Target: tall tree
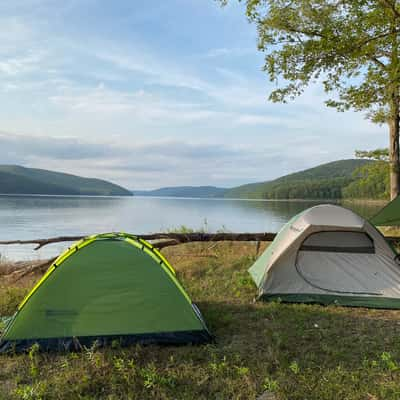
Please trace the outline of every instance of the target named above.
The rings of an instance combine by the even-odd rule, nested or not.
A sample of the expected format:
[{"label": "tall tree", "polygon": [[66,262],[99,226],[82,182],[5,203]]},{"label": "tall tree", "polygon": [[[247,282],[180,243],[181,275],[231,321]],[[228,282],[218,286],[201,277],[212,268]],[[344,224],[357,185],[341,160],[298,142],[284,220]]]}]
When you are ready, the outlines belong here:
[{"label": "tall tree", "polygon": [[[399,137],[400,105],[400,0],[238,0],[246,4],[248,18],[257,25],[259,37],[259,49],[265,53],[265,63],[264,70],[269,74],[271,81],[277,82],[279,77],[283,78],[283,84],[270,94],[270,100],[277,102],[284,102],[301,94],[309,83],[321,81],[326,92],[333,94],[333,98],[325,103],[341,111],[352,109],[365,112],[373,122],[388,124],[390,135],[389,145],[391,198],[396,197],[400,191]],[[225,5],[228,0],[219,0]]]}]

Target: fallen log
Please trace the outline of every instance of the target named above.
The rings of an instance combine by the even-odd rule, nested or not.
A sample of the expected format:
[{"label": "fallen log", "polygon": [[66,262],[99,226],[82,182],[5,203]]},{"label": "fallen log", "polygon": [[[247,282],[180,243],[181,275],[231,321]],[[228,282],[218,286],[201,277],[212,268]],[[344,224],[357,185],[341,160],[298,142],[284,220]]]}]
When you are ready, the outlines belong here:
[{"label": "fallen log", "polygon": [[[273,241],[277,234],[265,232],[261,233],[228,233],[224,232],[220,233],[206,233],[202,232],[180,233],[170,232],[172,233],[159,233],[135,235],[145,240],[152,241],[157,240],[157,242],[152,242],[154,246],[160,249],[166,247],[192,242],[208,242],[231,241],[250,241],[254,242]],[[17,240],[0,241],[0,245],[19,245],[36,244],[35,251],[47,245],[62,242],[73,242],[84,238],[86,236],[61,236],[59,237],[55,237],[43,239]],[[400,237],[396,236],[386,236],[385,238],[390,242],[400,242]]]},{"label": "fallen log", "polygon": [[[193,232],[189,233],[158,233],[138,235],[137,236],[145,240],[151,241],[158,240],[163,240],[152,244],[158,248],[162,248],[179,244],[192,242],[229,241],[272,241],[275,237],[277,233],[214,233]],[[83,239],[86,236],[61,236],[59,237],[55,237],[43,239],[17,240],[0,241],[0,245],[19,245],[36,244],[35,251],[47,245],[62,242],[71,242]]]}]

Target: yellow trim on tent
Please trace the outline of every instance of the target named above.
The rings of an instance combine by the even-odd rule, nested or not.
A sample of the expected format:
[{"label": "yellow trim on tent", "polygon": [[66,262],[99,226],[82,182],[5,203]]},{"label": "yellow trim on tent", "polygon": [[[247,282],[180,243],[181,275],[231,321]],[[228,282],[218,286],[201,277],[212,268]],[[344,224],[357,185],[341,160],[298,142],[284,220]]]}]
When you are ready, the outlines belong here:
[{"label": "yellow trim on tent", "polygon": [[164,263],[173,273],[175,276],[176,274],[176,273],[174,269],[166,259],[161,253],[158,249],[148,242],[141,238],[138,238],[138,241],[148,246]]},{"label": "yellow trim on tent", "polygon": [[99,239],[106,238],[124,238],[125,241],[144,251],[154,259],[165,271],[170,277],[189,303],[191,303],[191,299],[177,280],[175,276],[175,271],[162,254],[148,242],[138,237],[120,232],[122,233],[109,233],[93,235],[86,237],[75,243],[58,256],[43,276],[26,296],[19,305],[17,312],[23,307],[30,298],[53,272],[69,257],[77,251]]}]

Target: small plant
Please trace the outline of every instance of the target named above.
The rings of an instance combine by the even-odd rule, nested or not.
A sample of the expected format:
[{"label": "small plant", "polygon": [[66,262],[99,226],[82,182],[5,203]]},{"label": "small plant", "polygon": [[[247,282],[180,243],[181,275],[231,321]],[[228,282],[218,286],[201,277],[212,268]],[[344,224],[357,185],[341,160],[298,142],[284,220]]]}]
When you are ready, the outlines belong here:
[{"label": "small plant", "polygon": [[86,357],[92,366],[99,368],[101,364],[101,354],[96,351],[99,347],[99,342],[95,340],[91,346],[92,347],[85,347],[85,353]]},{"label": "small plant", "polygon": [[113,360],[113,364],[115,369],[123,379],[126,383],[130,384],[132,379],[131,378],[135,375],[135,371],[136,365],[133,359],[129,359],[126,363],[126,360],[120,357],[114,357]]},{"label": "small plant", "polygon": [[180,233],[184,234],[187,233],[191,233],[195,232],[194,229],[188,227],[184,225],[182,225],[176,228],[168,229],[167,232],[170,233]]},{"label": "small plant", "polygon": [[30,362],[30,375],[34,378],[36,378],[39,372],[38,363],[38,359],[37,355],[39,351],[40,347],[39,344],[36,343],[31,346],[28,355]]},{"label": "small plant", "polygon": [[175,386],[175,380],[170,376],[163,376],[158,373],[154,365],[155,364],[150,364],[150,366],[146,368],[141,368],[141,374],[143,378],[143,384],[146,389],[152,389],[158,386],[164,386],[172,388]]},{"label": "small plant", "polygon": [[264,390],[274,392],[278,389],[278,382],[269,377],[267,377],[264,379],[263,388]]},{"label": "small plant", "polygon": [[293,373],[297,375],[300,371],[300,368],[297,362],[298,361],[292,361],[290,365],[289,364],[289,368]]},{"label": "small plant", "polygon": [[61,359],[60,366],[63,369],[68,369],[70,367],[70,363],[67,357],[65,357]]},{"label": "small plant", "polygon": [[393,359],[390,353],[388,352],[383,352],[381,355],[381,360],[385,368],[391,372],[393,372],[399,369],[399,368],[397,364]]},{"label": "small plant", "polygon": [[209,364],[211,370],[216,374],[221,374],[226,370],[229,368],[229,364],[227,361],[226,356],[224,356],[220,362],[218,359],[217,359]]},{"label": "small plant", "polygon": [[249,374],[250,369],[248,367],[240,366],[235,366],[236,371],[239,376],[244,376]]},{"label": "small plant", "polygon": [[22,400],[42,400],[47,390],[47,386],[44,382],[40,382],[33,385],[25,385],[18,387],[15,391],[15,395]]}]

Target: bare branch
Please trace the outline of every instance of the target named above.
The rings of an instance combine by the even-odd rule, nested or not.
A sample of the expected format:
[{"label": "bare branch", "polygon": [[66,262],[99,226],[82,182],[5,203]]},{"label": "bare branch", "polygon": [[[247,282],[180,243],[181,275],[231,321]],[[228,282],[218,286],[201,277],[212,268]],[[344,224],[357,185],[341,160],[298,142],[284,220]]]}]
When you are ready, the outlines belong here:
[{"label": "bare branch", "polygon": [[13,245],[18,244],[22,245],[31,244],[37,244],[37,247],[34,249],[37,250],[46,245],[49,244],[61,242],[76,241],[83,239],[86,236],[59,236],[61,237],[56,237],[45,239],[20,240],[18,240],[0,241],[0,245]]}]

